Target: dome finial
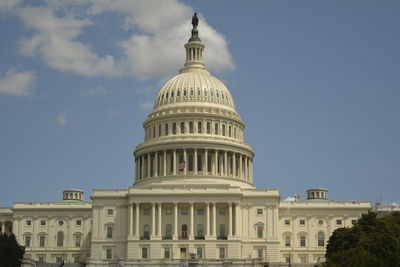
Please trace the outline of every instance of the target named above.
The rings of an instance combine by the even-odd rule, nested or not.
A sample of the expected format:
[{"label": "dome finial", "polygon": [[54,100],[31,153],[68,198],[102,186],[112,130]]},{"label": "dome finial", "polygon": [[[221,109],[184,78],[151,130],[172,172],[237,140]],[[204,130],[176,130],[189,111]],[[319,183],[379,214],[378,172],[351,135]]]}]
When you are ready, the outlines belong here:
[{"label": "dome finial", "polygon": [[196,41],[201,42],[201,40],[198,36],[198,31],[197,27],[199,22],[199,20],[197,16],[197,13],[195,12],[192,18],[192,23],[193,27],[191,33],[191,39],[190,37],[189,42]]}]

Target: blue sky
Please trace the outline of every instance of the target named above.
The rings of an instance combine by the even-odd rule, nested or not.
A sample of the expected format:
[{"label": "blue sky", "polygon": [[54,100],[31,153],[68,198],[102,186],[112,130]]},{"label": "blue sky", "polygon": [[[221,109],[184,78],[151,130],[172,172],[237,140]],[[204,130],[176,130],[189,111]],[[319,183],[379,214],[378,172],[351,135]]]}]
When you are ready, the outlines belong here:
[{"label": "blue sky", "polygon": [[60,201],[62,189],[82,188],[88,198],[92,189],[126,188],[133,183],[133,150],[143,139],[142,123],[150,111],[157,92],[165,81],[177,73],[185,58],[183,45],[190,36],[190,18],[195,10],[200,14],[199,34],[206,46],[206,64],[215,76],[224,81],[232,93],[238,110],[247,125],[244,139],[255,149],[254,174],[257,188],[278,188],[283,198],[298,193],[304,198],[306,189],[312,187],[327,187],[332,200],[376,200],[380,195],[387,202],[399,202],[400,172],[400,34],[400,1],[125,1],[4,1],[0,2],[0,173],[0,206],[9,206],[15,201]]}]

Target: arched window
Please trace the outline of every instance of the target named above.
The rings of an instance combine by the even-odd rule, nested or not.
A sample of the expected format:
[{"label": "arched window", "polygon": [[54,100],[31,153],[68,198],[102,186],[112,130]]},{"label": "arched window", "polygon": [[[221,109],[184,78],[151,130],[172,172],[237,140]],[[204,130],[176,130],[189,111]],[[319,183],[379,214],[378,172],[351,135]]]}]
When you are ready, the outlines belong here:
[{"label": "arched window", "polygon": [[211,132],[211,127],[210,122],[207,122],[207,127],[206,125],[207,129],[206,132],[207,130],[207,134],[210,134]]},{"label": "arched window", "polygon": [[325,246],[325,236],[323,232],[318,232],[317,239],[318,246],[323,247]]},{"label": "arched window", "polygon": [[225,238],[226,236],[225,228],[225,224],[220,224],[219,229],[219,233],[221,234],[219,234],[221,238]]},{"label": "arched window", "polygon": [[204,237],[204,233],[203,224],[198,224],[197,227],[197,238],[202,238]]},{"label": "arched window", "polygon": [[193,133],[194,131],[193,123],[191,120],[189,123],[189,133]]},{"label": "arched window", "polygon": [[182,232],[182,238],[187,238],[187,225],[185,224],[183,224],[181,228]]},{"label": "arched window", "polygon": [[305,247],[306,245],[306,237],[303,233],[302,235],[300,235],[299,239],[300,243],[300,247]]},{"label": "arched window", "polygon": [[143,230],[143,239],[149,239],[150,237],[150,231],[149,233],[150,229],[149,231],[150,228],[148,224],[145,224]]},{"label": "arched window", "polygon": [[159,127],[158,136],[162,136],[162,127],[160,124]]},{"label": "arched window", "polygon": [[202,131],[202,123],[200,120],[198,123],[198,133],[200,133],[201,135]]},{"label": "arched window", "polygon": [[229,125],[228,130],[228,136],[231,137],[232,135],[232,127],[233,126]]},{"label": "arched window", "polygon": [[222,127],[222,135],[225,136],[226,134],[225,128],[225,124],[223,124]]},{"label": "arched window", "polygon": [[44,233],[40,233],[42,234],[39,234],[39,247],[45,247],[46,239],[46,235]]},{"label": "arched window", "polygon": [[259,238],[263,238],[263,233],[264,229],[262,225],[258,225],[257,228],[257,237]]},{"label": "arched window", "polygon": [[171,224],[167,224],[166,227],[165,235],[166,239],[171,239],[172,235],[172,228]]},{"label": "arched window", "polygon": [[290,247],[291,245],[291,236],[288,234],[284,236],[285,245],[286,247]]},{"label": "arched window", "polygon": [[183,134],[185,133],[185,124],[186,123],[182,122],[180,124],[180,133]]},{"label": "arched window", "polygon": [[175,121],[172,125],[172,132],[175,136],[176,132],[176,125]]},{"label": "arched window", "polygon": [[202,155],[198,154],[197,157],[197,171],[202,171],[203,168],[202,163],[203,162]]},{"label": "arched window", "polygon": [[169,133],[168,124],[165,124],[165,135],[168,135]]},{"label": "arched window", "polygon": [[63,247],[64,243],[64,236],[63,232],[58,232],[57,235],[57,247]]},{"label": "arched window", "polygon": [[82,235],[80,234],[76,234],[75,237],[75,247],[81,247]]},{"label": "arched window", "polygon": [[215,127],[214,131],[215,135],[216,135],[220,134],[218,132],[218,123],[215,123]]}]

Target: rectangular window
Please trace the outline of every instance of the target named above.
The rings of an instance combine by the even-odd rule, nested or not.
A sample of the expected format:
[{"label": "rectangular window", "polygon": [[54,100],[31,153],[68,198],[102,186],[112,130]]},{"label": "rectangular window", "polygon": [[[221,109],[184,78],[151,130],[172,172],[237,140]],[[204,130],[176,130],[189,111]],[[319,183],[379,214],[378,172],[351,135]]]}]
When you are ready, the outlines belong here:
[{"label": "rectangular window", "polygon": [[147,259],[148,257],[148,248],[147,247],[143,247],[142,250],[142,259]]},{"label": "rectangular window", "polygon": [[225,257],[225,248],[224,247],[220,247],[219,250],[219,257],[220,259],[224,259]]},{"label": "rectangular window", "polygon": [[176,125],[175,121],[172,125],[172,131],[175,136],[176,133]]},{"label": "rectangular window", "polygon": [[170,208],[166,208],[166,215],[172,215],[172,209]]},{"label": "rectangular window", "polygon": [[61,256],[57,256],[56,259],[56,263],[62,263],[63,258]]},{"label": "rectangular window", "polygon": [[107,226],[106,231],[107,229],[106,237],[108,238],[112,238],[113,236],[113,230],[112,226]]},{"label": "rectangular window", "polygon": [[263,209],[257,209],[257,215],[262,215],[263,213]]},{"label": "rectangular window", "polygon": [[29,236],[25,236],[25,247],[30,247],[31,239],[31,237]]},{"label": "rectangular window", "polygon": [[112,249],[106,249],[106,259],[112,259]]},{"label": "rectangular window", "polygon": [[342,220],[338,219],[337,221],[336,219],[336,224],[338,225],[342,225]]},{"label": "rectangular window", "polygon": [[181,122],[180,126],[180,130],[181,134],[184,134],[185,132],[185,123],[183,122]]},{"label": "rectangular window", "polygon": [[286,256],[288,255],[284,256],[285,260],[286,263],[290,263],[290,256]]},{"label": "rectangular window", "polygon": [[159,127],[158,132],[158,136],[162,136],[162,127],[160,124],[159,126],[158,129]]},{"label": "rectangular window", "polygon": [[301,257],[300,255],[300,263],[307,263],[307,256],[302,255]]},{"label": "rectangular window", "polygon": [[263,227],[262,226],[258,226],[257,229],[257,237],[259,238],[263,238]]},{"label": "rectangular window", "polygon": [[299,224],[301,225],[305,225],[305,220],[301,219],[300,218]]},{"label": "rectangular window", "polygon": [[46,221],[45,220],[41,220],[40,223],[41,226],[45,226],[46,225]]},{"label": "rectangular window", "polygon": [[188,209],[182,209],[181,212],[182,215],[188,215]]},{"label": "rectangular window", "polygon": [[290,236],[285,236],[285,245],[286,247],[290,247],[291,245],[291,243]]},{"label": "rectangular window", "polygon": [[290,220],[287,219],[284,221],[285,225],[290,225]]},{"label": "rectangular window", "polygon": [[26,220],[26,224],[27,226],[31,226],[31,220]]},{"label": "rectangular window", "polygon": [[144,215],[150,215],[151,214],[151,210],[149,209],[144,209],[143,211]]},{"label": "rectangular window", "polygon": [[204,209],[197,209],[197,215],[204,215]]},{"label": "rectangular window", "polygon": [[164,258],[166,259],[170,259],[171,253],[171,251],[169,247],[165,247],[164,250]]},{"label": "rectangular window", "polygon": [[108,209],[107,214],[109,215],[113,215],[113,209]]},{"label": "rectangular window", "polygon": [[207,130],[207,134],[210,134],[211,132],[211,127],[210,122],[207,122],[207,127],[206,125],[207,129],[206,132]]},{"label": "rectangular window", "polygon": [[194,167],[193,169],[193,156],[194,155],[190,154],[188,156],[188,170],[189,172],[193,171]]},{"label": "rectangular window", "polygon": [[306,245],[306,237],[304,236],[300,236],[300,245],[301,247],[305,247]]},{"label": "rectangular window", "polygon": [[225,215],[225,209],[221,209],[223,208],[219,209],[219,215]]},{"label": "rectangular window", "polygon": [[203,249],[199,247],[198,247],[196,251],[197,253],[196,252],[197,259],[199,259],[203,258]]},{"label": "rectangular window", "polygon": [[165,135],[168,135],[169,134],[169,130],[168,126],[170,125],[166,124],[165,125]]},{"label": "rectangular window", "polygon": [[39,246],[41,247],[45,247],[45,236],[40,236],[39,239]]},{"label": "rectangular window", "polygon": [[257,254],[258,258],[263,258],[264,256],[264,249],[260,248],[258,249],[257,250]]},{"label": "rectangular window", "polygon": [[193,133],[194,131],[193,123],[191,120],[189,123],[189,133]]},{"label": "rectangular window", "polygon": [[80,220],[76,220],[76,225],[80,226],[81,224],[82,226],[82,221]]},{"label": "rectangular window", "polygon": [[75,238],[75,247],[81,247],[81,236],[79,235],[78,234]]}]

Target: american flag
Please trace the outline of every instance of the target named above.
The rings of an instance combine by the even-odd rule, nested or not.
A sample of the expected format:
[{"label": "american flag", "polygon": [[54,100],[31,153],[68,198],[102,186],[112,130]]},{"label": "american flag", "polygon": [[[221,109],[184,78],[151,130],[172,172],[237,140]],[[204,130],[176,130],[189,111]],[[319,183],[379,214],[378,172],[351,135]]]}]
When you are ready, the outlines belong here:
[{"label": "american flag", "polygon": [[179,164],[179,170],[182,171],[185,169],[185,161],[181,161]]}]

